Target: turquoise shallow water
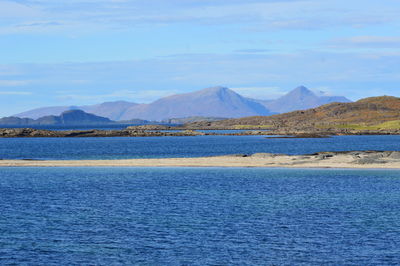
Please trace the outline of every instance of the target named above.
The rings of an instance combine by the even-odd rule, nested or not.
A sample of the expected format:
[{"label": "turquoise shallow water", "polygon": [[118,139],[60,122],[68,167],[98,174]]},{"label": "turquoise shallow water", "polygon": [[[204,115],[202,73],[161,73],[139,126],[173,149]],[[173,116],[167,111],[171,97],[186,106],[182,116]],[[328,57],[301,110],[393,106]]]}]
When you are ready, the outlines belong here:
[{"label": "turquoise shallow water", "polygon": [[211,168],[198,169],[190,168],[0,168],[0,264],[59,265],[86,264],[193,265],[278,265],[284,264],[331,265],[384,265],[400,263],[400,171],[368,170],[243,169]]},{"label": "turquoise shallow water", "polygon": [[143,158],[188,157],[196,157],[243,153],[248,154],[260,152],[295,154],[306,154],[324,151],[374,150],[385,150],[400,151],[400,136],[340,136],[331,138],[311,139],[267,139],[262,136],[199,136],[195,137],[149,137],[127,138],[18,138],[12,139],[0,138],[0,159],[110,159]]}]

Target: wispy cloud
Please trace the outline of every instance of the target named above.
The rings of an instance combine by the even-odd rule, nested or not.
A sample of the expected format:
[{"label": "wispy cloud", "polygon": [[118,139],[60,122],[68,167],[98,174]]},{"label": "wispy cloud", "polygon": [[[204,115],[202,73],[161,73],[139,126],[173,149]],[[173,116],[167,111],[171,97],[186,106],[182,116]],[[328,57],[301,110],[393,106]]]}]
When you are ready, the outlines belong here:
[{"label": "wispy cloud", "polygon": [[335,39],[327,42],[328,45],[334,47],[345,47],[368,48],[398,48],[400,45],[400,36],[353,36],[355,37],[343,38]]},{"label": "wispy cloud", "polygon": [[253,53],[255,54],[260,53],[264,53],[272,51],[268,49],[238,49],[240,50],[236,50],[233,52],[240,53],[247,53],[251,54]]},{"label": "wispy cloud", "polygon": [[[122,91],[130,97],[138,91],[144,91],[148,95],[162,92],[161,88],[180,91],[185,88],[187,89],[218,84],[228,85],[237,88],[260,87],[281,87],[274,84],[281,83],[288,83],[296,86],[300,83],[345,81],[352,82],[356,80],[373,81],[398,81],[400,53],[383,53],[326,52],[304,51],[296,53],[224,54],[192,54],[147,60],[83,63],[53,64],[35,64],[9,65],[21,73],[17,77],[22,80],[35,76],[35,86],[47,87],[55,89],[67,88],[71,91],[81,92],[85,88],[91,88],[104,91],[111,90]],[[9,84],[19,85],[13,81],[2,81]]]},{"label": "wispy cloud", "polygon": [[17,27],[20,28],[25,28],[42,27],[50,27],[61,26],[62,24],[63,23],[52,21],[37,21],[33,22],[28,22],[21,24],[14,25]]},{"label": "wispy cloud", "polygon": [[27,5],[24,3],[16,1],[12,1],[2,0],[4,1],[0,1],[0,16],[3,20],[18,19],[27,19],[44,15],[39,8],[31,5]]},{"label": "wispy cloud", "polygon": [[0,89],[0,95],[8,95],[12,96],[10,95],[17,96],[25,96],[32,95],[32,92],[22,91],[1,91]]},{"label": "wispy cloud", "polygon": [[0,87],[12,87],[21,86],[25,86],[31,83],[31,81],[25,80],[0,80]]},{"label": "wispy cloud", "polygon": [[88,27],[91,29],[118,28],[126,29],[139,24],[166,25],[184,23],[213,25],[228,24],[236,24],[245,29],[261,30],[282,29],[298,30],[345,26],[358,27],[363,27],[367,25],[373,25],[394,20],[398,21],[397,15],[399,10],[395,7],[391,8],[385,4],[388,0],[383,0],[379,9],[365,8],[369,5],[350,5],[346,2],[340,1],[299,0],[250,0],[246,1],[232,0],[175,0],[171,1],[159,0],[137,1],[113,0],[115,1],[103,0],[95,1],[91,0],[59,1],[37,0],[27,0],[25,1],[3,1],[0,5],[0,15],[12,18],[8,23],[2,23],[3,32],[8,32],[13,28],[17,30],[26,30],[28,26],[32,30],[57,28],[62,25],[65,30],[83,30]]}]

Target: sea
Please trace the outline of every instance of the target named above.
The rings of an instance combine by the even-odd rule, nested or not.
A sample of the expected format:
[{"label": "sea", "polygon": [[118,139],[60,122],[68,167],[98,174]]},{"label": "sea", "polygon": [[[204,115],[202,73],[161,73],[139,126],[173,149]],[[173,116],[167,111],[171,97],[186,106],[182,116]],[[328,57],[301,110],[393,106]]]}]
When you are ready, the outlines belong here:
[{"label": "sea", "polygon": [[308,138],[303,139],[289,138],[276,138],[269,136],[221,136],[207,135],[205,136],[194,136],[184,137],[180,136],[164,137],[108,137],[78,138],[0,138],[0,159],[46,159],[57,160],[80,159],[124,159],[137,158],[198,157],[234,154],[273,153],[292,154],[290,155],[309,154],[325,151],[381,150],[400,151],[400,135],[374,136],[336,136],[329,138]]},{"label": "sea", "polygon": [[[113,168],[95,167],[65,168],[7,168],[0,168],[0,265],[395,265],[400,264],[400,170],[304,169],[226,168]],[[191,157],[231,154],[249,154],[259,152],[302,154],[324,151],[365,150],[400,150],[400,136],[343,136],[319,139],[285,139],[260,136],[198,136],[194,137],[86,138],[28,138],[0,139],[0,159],[101,159]]]}]

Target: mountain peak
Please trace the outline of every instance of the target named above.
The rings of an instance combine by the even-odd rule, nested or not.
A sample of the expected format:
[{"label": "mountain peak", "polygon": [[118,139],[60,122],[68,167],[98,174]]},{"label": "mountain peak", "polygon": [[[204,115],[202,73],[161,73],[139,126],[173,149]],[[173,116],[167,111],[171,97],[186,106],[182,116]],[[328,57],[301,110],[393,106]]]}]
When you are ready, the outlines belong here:
[{"label": "mountain peak", "polygon": [[309,92],[310,90],[306,87],[302,85],[300,86],[299,86],[293,90],[304,92]]},{"label": "mountain peak", "polygon": [[295,95],[301,96],[304,95],[311,96],[315,96],[315,94],[310,90],[306,87],[304,86],[300,86],[296,88],[295,89],[288,93],[288,95],[294,96]]},{"label": "mountain peak", "polygon": [[282,113],[289,112],[297,110],[303,110],[320,106],[328,103],[335,102],[347,102],[351,101],[344,97],[332,96],[324,96],[316,94],[305,86],[299,86],[291,91],[285,95],[273,101],[264,104],[268,109],[275,112]]},{"label": "mountain peak", "polygon": [[96,123],[111,123],[112,121],[107,118],[102,117],[94,115],[94,114],[87,113],[81,110],[69,110],[62,112],[60,116],[55,116],[54,118],[59,120],[59,123],[65,124],[69,124]]},{"label": "mountain peak", "polygon": [[219,86],[213,86],[215,87],[211,87],[200,90],[199,92],[213,92],[211,93],[225,92],[229,90],[227,87]]},{"label": "mountain peak", "polygon": [[175,95],[162,98],[152,103],[146,105],[134,106],[125,112],[122,119],[127,120],[137,116],[147,120],[152,120],[159,121],[172,118],[178,118],[198,116],[205,117],[239,117],[261,115],[269,115],[273,114],[262,105],[253,101],[249,100],[233,91],[225,87],[220,86],[216,86],[188,93]]},{"label": "mountain peak", "polygon": [[[205,117],[239,117],[259,115],[270,115],[276,113],[282,113],[297,110],[302,110],[315,107],[332,102],[348,102],[349,100],[344,97],[331,96],[320,93],[315,93],[304,86],[300,86],[278,99],[274,100],[265,101],[247,98],[228,88],[223,86],[215,86],[196,91],[173,95],[159,99],[149,104],[140,104],[124,101],[105,102],[100,104],[84,106],[60,106],[40,108],[29,111],[16,115],[20,117],[37,118],[49,115],[58,115],[67,110],[79,109],[87,113],[108,118],[112,120],[130,120],[136,118],[150,120],[161,120],[166,119],[198,116]],[[63,118],[67,114],[77,116],[83,113],[77,112],[71,112],[62,114]]]},{"label": "mountain peak", "polygon": [[72,110],[67,110],[61,113],[60,116],[70,115],[71,114],[77,114],[81,115],[86,114],[83,110],[77,109],[70,109]]}]

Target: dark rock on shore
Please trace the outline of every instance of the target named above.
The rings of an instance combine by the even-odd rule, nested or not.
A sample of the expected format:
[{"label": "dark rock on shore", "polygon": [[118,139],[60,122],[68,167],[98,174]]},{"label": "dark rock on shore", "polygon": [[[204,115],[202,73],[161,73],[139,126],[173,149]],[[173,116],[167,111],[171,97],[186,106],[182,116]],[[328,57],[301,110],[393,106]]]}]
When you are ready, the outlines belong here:
[{"label": "dark rock on shore", "polygon": [[280,154],[266,153],[254,153],[256,154],[252,154],[251,157],[254,158],[273,158],[277,156],[281,156],[284,154]]},{"label": "dark rock on shore", "polygon": [[322,152],[314,154],[318,159],[323,160],[335,157],[336,156],[350,155],[354,160],[354,164],[383,164],[388,162],[388,160],[400,160],[400,151],[345,151],[343,152]]},{"label": "dark rock on shore", "polygon": [[348,164],[361,165],[374,165],[392,163],[396,163],[400,162],[400,151],[341,151],[337,152],[322,152],[306,155],[291,155],[281,154],[261,153],[257,153],[250,156],[250,157],[254,158],[271,159],[277,157],[286,158],[282,160],[291,160],[291,165],[295,164],[300,165],[306,163],[321,163],[332,162]]},{"label": "dark rock on shore", "polygon": [[362,158],[355,161],[355,163],[360,164],[383,164],[388,162],[386,162],[378,159],[367,157],[366,158]]},{"label": "dark rock on shore", "polygon": [[61,131],[40,130],[36,129],[26,128],[18,128],[16,129],[0,129],[0,137],[7,138],[35,137],[149,137],[172,136],[193,136],[204,135],[205,133],[200,132],[191,130],[187,130],[176,132],[150,131],[131,129],[130,128],[122,130],[83,130]]},{"label": "dark rock on shore", "polygon": [[332,136],[326,135],[322,135],[314,133],[301,133],[299,134],[295,134],[287,136],[269,137],[265,137],[268,138],[328,138]]},{"label": "dark rock on shore", "polygon": [[[44,130],[28,128],[8,128],[0,129],[0,137],[82,137],[138,137],[161,136],[188,136],[211,135],[240,136],[256,135],[261,136],[270,136],[269,139],[276,138],[325,138],[337,135],[381,135],[400,134],[400,131],[393,131],[389,132],[383,131],[362,131],[332,132],[319,130],[313,131],[307,131],[301,130],[297,131],[293,130],[270,130],[266,131],[256,130],[251,130],[232,133],[220,132],[201,132],[197,129],[182,127],[177,127],[162,125],[145,125],[141,126],[131,126],[121,130],[74,130],[64,131]],[[220,130],[227,130],[226,128]]]},{"label": "dark rock on shore", "polygon": [[161,125],[154,124],[152,125],[146,125],[134,126],[130,126],[125,129],[130,130],[137,130],[141,131],[146,130],[173,130],[177,128],[171,126]]}]

